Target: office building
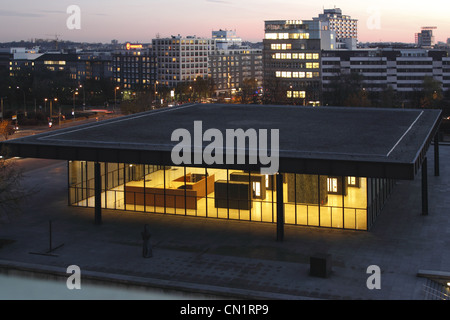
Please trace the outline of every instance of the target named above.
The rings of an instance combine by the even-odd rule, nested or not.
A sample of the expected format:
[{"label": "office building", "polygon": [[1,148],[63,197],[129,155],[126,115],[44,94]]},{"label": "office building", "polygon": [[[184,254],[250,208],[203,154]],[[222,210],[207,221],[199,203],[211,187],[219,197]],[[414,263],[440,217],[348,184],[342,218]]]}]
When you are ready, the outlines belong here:
[{"label": "office building", "polygon": [[432,78],[442,84],[442,89],[446,90],[450,89],[450,58],[446,51],[419,49],[371,49],[361,50],[346,50],[342,51],[330,50],[324,50],[322,53],[322,67],[323,91],[326,92],[332,88],[334,82],[339,80],[340,76],[345,74],[356,73],[362,76],[365,90],[372,91],[381,91],[389,87],[399,94],[400,99],[405,101],[411,98],[411,95],[423,88],[423,82],[426,77]]},{"label": "office building", "polygon": [[193,81],[198,77],[205,79],[210,78],[209,61],[209,57],[211,53],[215,48],[215,41],[211,39],[201,38],[194,36],[183,37],[179,35],[168,38],[158,38],[152,40],[152,47],[156,60],[158,66],[157,70],[157,80],[159,84],[170,88],[174,88],[180,83]]},{"label": "office building", "polygon": [[113,77],[115,84],[124,90],[137,91],[149,89],[153,89],[156,82],[156,58],[152,50],[151,46],[139,44],[135,44],[127,43],[123,49],[114,51],[112,58],[112,63]]},{"label": "office building", "polygon": [[336,38],[336,45],[335,49],[356,49],[357,42],[358,36],[358,19],[353,19],[347,15],[343,15],[341,8],[335,8],[333,9],[324,9],[324,12],[314,19],[328,23],[328,27],[331,31],[335,32]]},{"label": "office building", "polygon": [[10,48],[4,52],[10,52],[9,57],[9,75],[13,77],[22,72],[28,72],[29,76],[36,72],[46,71],[55,72],[65,72],[71,80],[80,83],[90,79],[97,80],[106,79],[111,81],[112,75],[112,58],[110,52],[78,52],[74,50],[67,51],[45,52],[40,52],[39,48],[28,49],[24,48]]},{"label": "office building", "polygon": [[420,33],[416,33],[416,45],[420,48],[433,48],[436,42],[435,43],[435,38],[432,31],[436,29],[436,27],[423,27]]},{"label": "office building", "polygon": [[263,43],[264,86],[266,99],[273,102],[303,105],[315,105],[320,104],[321,90],[321,50],[334,50],[336,46],[336,33],[329,28],[329,22],[316,19],[304,21],[300,20],[283,20],[265,21],[265,36]]},{"label": "office building", "polygon": [[77,71],[77,79],[80,84],[87,80],[93,80],[97,81],[104,80],[113,81],[113,60],[111,52],[78,52]]},{"label": "office building", "polygon": [[262,86],[263,73],[262,58],[262,49],[253,49],[243,46],[213,51],[210,57],[211,75],[215,88],[216,95],[223,95],[230,97],[236,94],[241,89],[243,85],[250,85],[256,89],[261,88]]},{"label": "office building", "polygon": [[231,98],[241,91],[243,86],[249,86],[257,90],[262,87],[263,74],[262,55],[262,50],[242,45],[242,40],[236,36],[234,31],[221,30],[212,32],[212,37],[216,43],[215,50],[211,52],[209,59],[211,78],[214,84],[216,96],[223,96]]},{"label": "office building", "polygon": [[212,37],[215,41],[216,47],[217,50],[226,49],[234,46],[238,47],[242,45],[242,40],[241,38],[237,36],[236,31],[228,30],[223,30],[221,29],[217,31],[212,31]]}]

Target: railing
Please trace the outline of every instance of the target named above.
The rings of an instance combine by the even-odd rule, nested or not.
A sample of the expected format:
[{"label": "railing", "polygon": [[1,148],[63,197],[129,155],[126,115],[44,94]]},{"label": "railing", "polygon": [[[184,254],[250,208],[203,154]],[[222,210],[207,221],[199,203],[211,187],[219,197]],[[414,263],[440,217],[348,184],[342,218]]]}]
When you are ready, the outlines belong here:
[{"label": "railing", "polygon": [[430,279],[428,279],[426,284],[423,286],[423,290],[425,295],[425,300],[450,300],[450,288],[442,284],[437,282]]}]

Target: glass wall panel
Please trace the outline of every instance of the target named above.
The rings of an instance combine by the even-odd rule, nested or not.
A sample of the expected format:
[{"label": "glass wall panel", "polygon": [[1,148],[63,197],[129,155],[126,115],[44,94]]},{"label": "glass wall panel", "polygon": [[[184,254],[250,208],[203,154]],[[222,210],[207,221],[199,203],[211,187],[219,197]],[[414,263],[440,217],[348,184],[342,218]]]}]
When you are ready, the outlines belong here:
[{"label": "glass wall panel", "polygon": [[83,185],[82,187],[83,180],[82,169],[82,165],[80,161],[69,161],[68,164],[69,194],[69,204],[76,206],[80,205],[79,202],[83,200]]},{"label": "glass wall panel", "polygon": [[165,171],[163,166],[149,165],[144,166],[145,178],[145,200],[146,212],[165,213],[164,202],[164,181]]},{"label": "glass wall panel", "polygon": [[319,203],[326,203],[327,194],[326,189],[326,177],[314,175],[289,174],[285,175],[287,203],[294,203],[295,223],[301,225],[319,226]]},{"label": "glass wall panel", "polygon": [[145,193],[144,167],[144,165],[128,164],[124,166],[124,172],[126,184],[125,185],[125,210],[138,211],[145,211],[146,202]]},{"label": "glass wall panel", "polygon": [[94,207],[95,205],[95,198],[94,200],[95,193],[95,189],[94,168],[94,163],[92,162],[87,162],[86,165],[86,181],[87,201],[87,206],[90,207]]},{"label": "glass wall panel", "polygon": [[119,168],[119,164],[115,163],[105,163],[106,169],[106,185],[107,187],[105,191],[106,197],[106,208],[110,209],[114,209],[123,208],[124,201],[123,186],[119,182],[119,170],[124,170]]},{"label": "glass wall panel", "polygon": [[186,170],[185,176],[177,178],[179,182],[180,181],[185,181],[185,186],[178,187],[183,189],[186,195],[185,201],[186,215],[207,217],[207,196],[213,192],[214,188],[214,174],[210,176],[208,172],[203,168],[192,168],[188,167]]},{"label": "glass wall panel", "polygon": [[[227,202],[226,191],[221,190],[220,185],[219,188],[219,198],[216,197],[216,191],[215,189],[217,181],[227,181],[227,170],[219,169],[209,169],[209,167],[206,171],[208,176],[211,178],[207,181],[208,188],[212,188],[207,195],[207,216],[216,218],[220,217],[221,218],[228,218],[227,209],[220,206]],[[219,206],[220,207],[216,206],[216,201]],[[220,216],[218,215],[220,210]],[[220,193],[222,191],[222,196]],[[208,183],[210,181],[212,183]]]},{"label": "glass wall panel", "polygon": [[367,189],[367,183],[368,179],[360,177],[346,177],[348,186],[347,190],[347,194],[344,198],[344,204],[345,208],[344,213],[344,228],[352,229],[367,230],[367,212],[368,202],[367,198],[368,194]]},{"label": "glass wall panel", "polygon": [[356,210],[356,229],[359,230],[367,230],[367,210],[357,209]]},{"label": "glass wall panel", "polygon": [[283,174],[283,191],[284,213],[284,219],[286,224],[296,224],[296,205],[297,183],[297,174]]},{"label": "glass wall panel", "polygon": [[[252,184],[250,180],[251,178],[249,172],[238,170],[228,170],[228,182],[226,187],[224,187],[228,192],[228,219],[245,220],[250,220],[250,212],[252,208],[253,204],[252,199],[254,193]],[[216,192],[220,192],[217,189]]]},{"label": "glass wall panel", "polygon": [[344,208],[344,228],[347,229],[356,229],[356,209],[352,208]]},{"label": "glass wall panel", "polygon": [[164,196],[165,214],[176,214],[185,215],[186,212],[184,207],[185,199],[184,178],[184,174],[185,170],[184,167],[165,167],[164,174]]},{"label": "glass wall panel", "polygon": [[344,224],[343,217],[344,217],[343,212],[343,208],[336,207],[332,207],[332,213],[331,211],[332,219],[332,227],[335,228],[343,228]]},{"label": "glass wall panel", "polygon": [[342,228],[342,221],[343,199],[346,193],[346,186],[345,182],[342,177],[324,176],[320,176],[320,180],[323,185],[326,180],[326,188],[322,185],[319,191],[320,193],[324,192],[326,194],[320,196],[320,227],[327,227]]}]

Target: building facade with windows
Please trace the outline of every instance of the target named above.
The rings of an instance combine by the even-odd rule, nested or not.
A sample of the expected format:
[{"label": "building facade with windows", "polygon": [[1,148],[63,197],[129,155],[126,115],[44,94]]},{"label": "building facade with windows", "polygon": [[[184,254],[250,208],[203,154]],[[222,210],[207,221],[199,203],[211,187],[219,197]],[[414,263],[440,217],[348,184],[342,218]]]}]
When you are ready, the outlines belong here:
[{"label": "building facade with windows", "polygon": [[113,60],[111,52],[82,52],[78,54],[77,71],[77,80],[81,83],[87,80],[96,80],[94,81],[104,80],[113,81]]},{"label": "building facade with windows", "polygon": [[209,61],[211,77],[214,84],[216,96],[223,96],[231,98],[237,94],[247,91],[251,88],[256,92],[260,88],[262,88],[263,70],[262,49],[252,48],[248,46],[242,45],[242,39],[238,38],[235,31],[221,30],[211,32],[217,48],[211,53]]},{"label": "building facade with windows", "polygon": [[156,58],[152,50],[151,46],[147,45],[127,43],[124,49],[115,51],[112,57],[112,65],[113,77],[115,84],[124,90],[137,91],[139,90],[154,89],[157,75],[157,65]]},{"label": "building facade with windows", "polygon": [[270,101],[304,105],[316,105],[320,103],[321,91],[321,51],[334,49],[336,44],[335,32],[330,30],[328,22],[317,20],[279,20],[275,21],[265,21],[265,37],[263,41],[264,89],[264,94]]},{"label": "building facade with windows", "polygon": [[152,40],[152,46],[158,68],[157,69],[157,82],[161,85],[174,88],[180,83],[190,82],[199,77],[206,79],[210,78],[209,58],[211,53],[215,48],[215,42],[213,39],[201,38],[194,36],[183,37],[179,35],[168,38],[158,38]]},{"label": "building facade with windows", "polygon": [[224,94],[229,97],[236,94],[244,85],[248,85],[251,83],[256,88],[261,88],[262,86],[263,73],[262,69],[262,50],[258,49],[251,49],[247,47],[231,47],[227,49],[215,50],[210,57],[211,75],[215,88],[216,95]]},{"label": "building facade with windows", "polygon": [[333,82],[338,81],[340,76],[344,74],[356,73],[362,76],[364,88],[370,91],[381,91],[389,87],[400,95],[399,96],[406,101],[414,92],[420,91],[423,87],[423,82],[426,77],[432,78],[441,83],[443,91],[450,89],[450,58],[447,51],[420,49],[374,49],[364,50],[360,49],[358,50],[344,50],[340,51],[332,50],[324,50],[322,53],[322,66],[323,92],[329,91],[333,86]]},{"label": "building facade with windows", "polygon": [[416,45],[420,48],[424,48],[431,49],[436,44],[435,37],[432,31],[436,29],[436,27],[423,27],[420,33],[416,33],[415,38]]},{"label": "building facade with windows", "polygon": [[331,31],[335,32],[336,40],[336,49],[356,49],[356,47],[358,36],[358,20],[354,19],[347,15],[343,15],[341,8],[335,8],[331,9],[324,9],[324,12],[314,19],[328,23],[328,27]]}]

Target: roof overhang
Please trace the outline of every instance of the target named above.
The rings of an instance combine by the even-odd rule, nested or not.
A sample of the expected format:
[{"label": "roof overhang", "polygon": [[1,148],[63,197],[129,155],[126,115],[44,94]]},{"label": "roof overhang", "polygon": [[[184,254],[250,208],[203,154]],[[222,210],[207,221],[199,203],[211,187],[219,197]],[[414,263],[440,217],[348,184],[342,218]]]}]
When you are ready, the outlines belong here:
[{"label": "roof overhang", "polygon": [[[85,125],[47,132],[42,134],[6,141],[1,144],[8,147],[11,156],[27,158],[38,158],[119,163],[148,164],[173,166],[172,150],[180,141],[172,141],[171,136],[175,129],[185,129],[195,135],[194,122],[201,121],[203,130],[216,129],[225,137],[227,129],[258,130],[279,130],[279,172],[309,174],[368,177],[407,180],[414,179],[439,128],[441,120],[441,110],[391,109],[324,107],[275,106],[217,104],[194,104],[155,110]],[[250,164],[247,147],[245,164],[216,163],[208,164],[204,160],[185,166],[235,169],[256,171],[263,167],[263,163]],[[201,141],[202,149],[212,142]]]}]

